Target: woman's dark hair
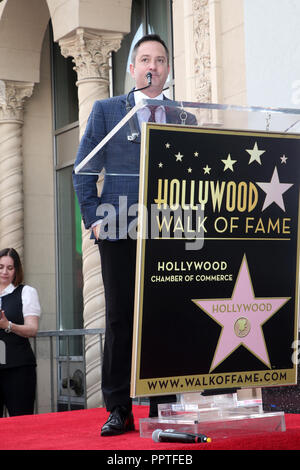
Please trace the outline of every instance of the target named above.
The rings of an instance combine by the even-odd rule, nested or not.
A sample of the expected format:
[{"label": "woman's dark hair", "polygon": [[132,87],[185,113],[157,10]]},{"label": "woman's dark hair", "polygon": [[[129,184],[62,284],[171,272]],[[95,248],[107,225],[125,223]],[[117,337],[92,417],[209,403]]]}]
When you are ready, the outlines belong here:
[{"label": "woman's dark hair", "polygon": [[0,251],[0,259],[4,256],[8,256],[12,258],[14,262],[15,274],[15,276],[13,282],[14,286],[16,286],[20,285],[23,281],[23,270],[21,261],[19,255],[15,249],[13,248],[6,248],[1,250]]}]

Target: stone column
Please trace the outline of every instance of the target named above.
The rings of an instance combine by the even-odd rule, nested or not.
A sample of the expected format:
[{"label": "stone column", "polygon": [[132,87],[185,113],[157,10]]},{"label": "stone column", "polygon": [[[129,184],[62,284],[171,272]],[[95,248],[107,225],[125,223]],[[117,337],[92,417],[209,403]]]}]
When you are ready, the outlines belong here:
[{"label": "stone column", "polygon": [[[90,112],[95,101],[109,97],[109,60],[110,52],[118,50],[121,44],[122,34],[94,34],[79,27],[75,36],[59,41],[61,52],[64,57],[72,56],[78,78],[79,118],[80,138],[83,135]],[[82,224],[82,253],[84,289],[83,293],[84,303],[84,328],[105,328],[105,299],[101,271],[100,258],[97,246],[90,239],[90,231],[85,229]],[[91,408],[103,405],[101,390],[101,369],[98,337],[88,336],[86,340],[86,371],[87,393],[87,407]],[[101,192],[102,178],[100,174],[98,184],[98,191]]]},{"label": "stone column", "polygon": [[22,260],[24,255],[24,217],[23,194],[23,167],[22,144],[22,129],[24,120],[23,116],[24,108],[24,101],[32,95],[34,84],[25,82],[5,81],[0,80],[0,249],[8,247],[14,247],[18,252]]},{"label": "stone column", "polygon": [[[222,73],[221,54],[221,33],[220,16],[221,0],[192,0],[194,57],[195,95],[195,101],[200,102],[211,102],[218,103],[222,102],[222,82],[221,77]],[[200,122],[204,125],[207,123],[218,125],[222,117],[218,111],[206,110],[202,110]]]},{"label": "stone column", "polygon": [[201,102],[211,102],[211,46],[210,29],[209,6],[209,0],[193,0],[192,4],[193,12],[193,20],[194,46],[195,58],[194,62],[195,72],[195,100]]}]

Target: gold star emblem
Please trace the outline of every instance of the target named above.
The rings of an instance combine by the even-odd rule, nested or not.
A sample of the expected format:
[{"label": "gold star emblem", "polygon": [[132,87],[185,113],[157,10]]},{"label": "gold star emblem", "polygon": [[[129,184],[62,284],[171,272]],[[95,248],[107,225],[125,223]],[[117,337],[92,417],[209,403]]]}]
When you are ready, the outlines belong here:
[{"label": "gold star emblem", "polygon": [[265,154],[265,150],[260,150],[259,151],[258,146],[256,141],[253,149],[246,149],[246,153],[247,151],[249,153],[251,157],[249,161],[249,165],[250,164],[255,161],[257,161],[260,165],[261,163],[260,157],[264,152]]},{"label": "gold star emblem", "polygon": [[280,157],[282,165],[283,163],[286,164],[287,162],[287,157],[284,155],[281,156],[283,157]]},{"label": "gold star emblem", "polygon": [[183,155],[179,152],[176,154],[175,153],[176,161],[181,161],[182,162]]},{"label": "gold star emblem", "polygon": [[228,156],[226,160],[222,160],[222,161],[224,164],[224,171],[226,171],[227,169],[231,169],[229,170],[233,171],[233,166],[236,162],[236,160],[232,160],[230,154],[228,154]]}]

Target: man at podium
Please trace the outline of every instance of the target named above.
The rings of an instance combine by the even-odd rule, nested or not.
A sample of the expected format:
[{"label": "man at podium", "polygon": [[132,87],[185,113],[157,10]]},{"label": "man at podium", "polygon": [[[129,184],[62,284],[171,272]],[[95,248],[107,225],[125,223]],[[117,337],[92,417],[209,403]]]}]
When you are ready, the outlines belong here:
[{"label": "man at podium", "polygon": [[[97,193],[97,175],[73,174],[73,180],[79,203],[84,224],[87,229],[91,229],[92,237],[99,246],[106,303],[106,328],[102,377],[102,390],[107,410],[111,413],[101,432],[101,436],[118,435],[134,429],[130,391],[131,360],[134,300],[136,248],[136,240],[131,238],[126,227],[118,225],[115,235],[101,236],[101,224],[103,220],[97,214],[102,204],[114,204],[116,218],[120,215],[119,196],[127,196],[127,208],[138,202],[140,146],[140,126],[143,121],[150,121],[180,123],[179,111],[172,109],[172,116],[168,116],[169,111],[163,106],[159,106],[153,111],[153,107],[139,109],[136,122],[138,138],[128,138],[131,123],[127,123],[118,135],[118,139],[112,139],[103,152],[96,156],[100,171],[105,168],[105,177],[101,197]],[[79,147],[75,163],[75,168],[117,124],[140,99],[163,100],[164,106],[169,101],[163,94],[163,88],[169,73],[169,54],[166,44],[158,35],[147,35],[140,39],[134,47],[131,60],[130,71],[135,81],[135,87],[129,94],[95,102]],[[150,398],[150,417],[157,416],[157,404],[176,401],[176,395]],[[186,124],[194,124],[193,119],[189,116]]]}]

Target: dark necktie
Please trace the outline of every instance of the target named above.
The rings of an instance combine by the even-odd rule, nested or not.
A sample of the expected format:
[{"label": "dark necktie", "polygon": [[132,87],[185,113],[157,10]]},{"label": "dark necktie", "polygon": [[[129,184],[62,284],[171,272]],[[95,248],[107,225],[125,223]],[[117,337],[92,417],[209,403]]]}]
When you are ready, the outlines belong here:
[{"label": "dark necktie", "polygon": [[158,106],[149,106],[150,114],[148,121],[149,122],[156,122],[155,116],[156,110]]}]

